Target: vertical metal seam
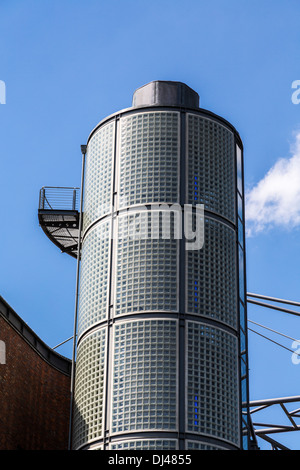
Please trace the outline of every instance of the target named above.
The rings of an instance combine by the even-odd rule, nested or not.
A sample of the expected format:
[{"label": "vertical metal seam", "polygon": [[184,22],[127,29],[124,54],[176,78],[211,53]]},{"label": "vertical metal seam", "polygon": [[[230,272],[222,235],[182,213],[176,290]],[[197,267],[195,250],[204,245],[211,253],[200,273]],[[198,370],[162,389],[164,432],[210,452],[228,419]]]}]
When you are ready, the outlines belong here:
[{"label": "vertical metal seam", "polygon": [[118,120],[115,116],[114,141],[114,147],[113,162],[112,175],[111,198],[111,215],[110,238],[109,270],[108,295],[107,327],[106,350],[106,372],[105,395],[105,403],[103,429],[103,448],[105,451],[107,444],[107,431],[109,431],[110,423],[112,401],[111,388],[111,383],[110,379],[112,374],[111,337],[113,333],[113,327],[111,315],[111,308],[114,297],[114,293],[112,291],[112,280],[114,256],[115,244],[114,244],[116,225],[116,220],[114,217],[115,210],[114,206],[117,198],[115,194],[116,188],[116,178],[117,152]]},{"label": "vertical metal seam", "polygon": [[[180,287],[179,296],[179,316],[178,320],[179,324],[178,331],[179,353],[179,369],[178,378],[179,382],[178,405],[179,424],[178,429],[179,433],[178,438],[178,445],[180,450],[185,448],[184,436],[185,432],[185,403],[186,399],[185,392],[185,290],[186,286],[185,279],[185,250],[184,227],[184,217],[182,217],[182,221],[180,245],[179,271],[180,275],[179,283]],[[185,169],[186,161],[186,124],[185,126],[186,113],[182,111],[180,115],[180,173],[179,177],[180,181],[180,201],[181,209],[185,208],[184,207],[186,196],[186,183],[185,185],[186,173]]]},{"label": "vertical metal seam", "polygon": [[86,145],[81,145],[82,159],[81,186],[80,206],[79,221],[78,243],[77,256],[76,283],[75,302],[74,324],[73,341],[73,351],[72,360],[71,377],[70,404],[69,432],[69,451],[72,446],[72,436],[73,410],[74,394],[75,372],[75,360],[76,350],[77,328],[78,305],[79,297],[79,283],[80,273],[81,251],[81,237],[82,227],[83,203],[84,181],[85,160],[87,147]]},{"label": "vertical metal seam", "polygon": [[236,294],[235,296],[236,300],[237,316],[236,320],[237,342],[237,358],[238,362],[237,366],[238,394],[239,394],[238,413],[239,435],[238,437],[239,441],[239,445],[242,450],[242,404],[241,371],[241,364],[240,341],[240,307],[239,284],[239,264],[238,241],[238,208],[237,197],[238,193],[237,188],[237,160],[236,145],[237,145],[235,136],[233,136],[233,152],[234,184],[234,204],[235,208],[234,213],[235,235],[235,264],[236,278],[235,282],[236,286]]},{"label": "vertical metal seam", "polygon": [[[247,414],[248,422],[251,423],[250,415],[249,410],[249,371],[248,348],[247,322],[248,317],[247,306],[247,284],[246,261],[246,251],[245,228],[245,199],[244,176],[244,152],[242,146],[240,146],[241,152],[241,163],[242,183],[242,187],[243,195],[242,193],[243,221],[243,265],[244,287],[244,306],[245,330],[245,334],[246,368],[246,375],[247,397]],[[248,433],[247,437],[248,441],[248,447],[250,447],[250,431],[248,428]]]}]

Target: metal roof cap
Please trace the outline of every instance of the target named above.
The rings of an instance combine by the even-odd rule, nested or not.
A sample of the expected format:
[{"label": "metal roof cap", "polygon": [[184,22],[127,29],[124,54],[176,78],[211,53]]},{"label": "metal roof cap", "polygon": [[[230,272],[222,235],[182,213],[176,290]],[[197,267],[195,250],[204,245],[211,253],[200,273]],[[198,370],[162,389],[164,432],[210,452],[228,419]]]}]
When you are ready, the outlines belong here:
[{"label": "metal roof cap", "polygon": [[153,81],[135,90],[133,95],[132,104],[133,107],[157,105],[168,106],[180,106],[190,108],[199,108],[199,95],[184,83],[175,81]]}]

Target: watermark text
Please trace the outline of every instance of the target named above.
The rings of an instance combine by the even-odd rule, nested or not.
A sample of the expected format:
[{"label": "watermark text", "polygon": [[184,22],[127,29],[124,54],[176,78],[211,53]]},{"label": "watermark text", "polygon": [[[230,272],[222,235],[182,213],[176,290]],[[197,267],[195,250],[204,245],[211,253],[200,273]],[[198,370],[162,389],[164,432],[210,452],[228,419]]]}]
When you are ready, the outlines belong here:
[{"label": "watermark text", "polygon": [[296,350],[292,355],[292,363],[296,365],[300,364],[300,342],[299,340],[295,340],[292,344],[292,349],[296,349]]},{"label": "watermark text", "polygon": [[291,88],[296,90],[292,93],[291,99],[293,104],[299,104],[300,102],[300,80],[293,80]]},{"label": "watermark text", "polygon": [[0,104],[6,104],[6,85],[4,81],[2,80],[0,80]]}]

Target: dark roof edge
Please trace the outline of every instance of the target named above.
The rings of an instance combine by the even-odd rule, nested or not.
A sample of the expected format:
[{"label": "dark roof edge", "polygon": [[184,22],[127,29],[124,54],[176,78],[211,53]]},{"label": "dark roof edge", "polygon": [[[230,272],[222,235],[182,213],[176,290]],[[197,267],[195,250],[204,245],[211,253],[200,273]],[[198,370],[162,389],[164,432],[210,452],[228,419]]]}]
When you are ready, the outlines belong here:
[{"label": "dark roof edge", "polygon": [[50,365],[67,376],[71,376],[71,369],[72,361],[56,352],[44,343],[38,336],[25,322],[10,306],[0,295],[0,314],[10,325],[35,351],[39,355]]}]

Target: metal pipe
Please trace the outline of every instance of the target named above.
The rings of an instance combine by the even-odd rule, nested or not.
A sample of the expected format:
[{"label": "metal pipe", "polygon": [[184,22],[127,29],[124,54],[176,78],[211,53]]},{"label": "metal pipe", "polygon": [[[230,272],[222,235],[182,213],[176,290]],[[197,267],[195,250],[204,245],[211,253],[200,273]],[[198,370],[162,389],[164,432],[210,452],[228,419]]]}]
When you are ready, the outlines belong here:
[{"label": "metal pipe", "polygon": [[76,191],[77,190],[73,189],[73,205],[72,207],[74,211],[76,208]]},{"label": "metal pipe", "polygon": [[267,337],[256,331],[251,329],[252,328],[248,328],[248,330],[253,332],[262,337],[279,346],[298,356],[300,356],[300,354],[297,353],[288,348],[281,344]]},{"label": "metal pipe", "polygon": [[274,447],[276,450],[277,448],[283,450],[291,450],[282,444],[276,441],[268,436],[261,434],[259,437],[264,440],[271,444],[273,451]]},{"label": "metal pipe", "polygon": [[74,338],[73,337],[72,335],[71,337],[65,340],[54,347],[52,348],[53,350],[64,344]]},{"label": "metal pipe", "polygon": [[[300,430],[300,426],[298,426],[295,428],[291,426],[283,426],[279,425],[281,426],[275,427],[265,428],[260,430],[256,430],[255,432],[257,436],[260,436],[260,434],[282,433],[285,432],[298,431]],[[254,423],[254,427],[256,425],[259,425],[259,423]]]},{"label": "metal pipe", "polygon": [[247,293],[247,297],[259,298],[260,299],[274,301],[276,302],[288,304],[296,306],[300,306],[300,302],[291,301],[289,300],[276,298],[268,296],[261,295],[252,293]]},{"label": "metal pipe", "polygon": [[279,335],[289,339],[293,341],[300,342],[300,340],[297,340],[294,338],[279,332],[275,330],[260,324],[256,322],[249,319],[248,318],[248,322],[250,322],[263,328],[273,332]]},{"label": "metal pipe", "polygon": [[[256,426],[264,426],[267,428],[260,430],[258,429],[257,428],[255,432],[257,433],[261,431],[266,432],[270,432],[266,430],[270,429],[274,431],[272,432],[276,432],[274,430],[283,430],[281,431],[287,430],[291,430],[291,426],[290,425],[286,425],[276,424],[272,423],[271,425],[268,423],[254,422],[253,425]],[[278,432],[280,431],[276,431]]]},{"label": "metal pipe", "polygon": [[290,414],[286,408],[281,402],[280,405],[287,417],[290,421],[292,425],[293,425],[296,429],[297,425],[293,419],[292,418]]},{"label": "metal pipe", "polygon": [[82,225],[83,203],[84,177],[85,161],[86,151],[87,145],[81,145],[81,152],[83,156],[82,161],[81,184],[80,206],[79,219],[78,247],[77,254],[76,286],[75,299],[74,327],[73,342],[73,352],[72,359],[71,378],[70,401],[70,408],[69,431],[69,443],[68,447],[71,451],[72,439],[72,420],[73,408],[74,394],[75,360],[76,348],[77,326],[78,307],[79,289],[80,264],[81,254],[81,237]]},{"label": "metal pipe", "polygon": [[249,404],[250,407],[255,406],[261,406],[266,405],[268,406],[274,404],[287,403],[291,403],[300,401],[300,396],[290,396],[292,397],[287,397],[271,399],[257,400],[251,401]]},{"label": "metal pipe", "polygon": [[247,302],[250,303],[258,305],[281,311],[287,313],[294,314],[292,315],[300,316],[300,312],[295,312],[295,311],[279,307],[274,305],[261,302],[248,299],[247,298]]}]

